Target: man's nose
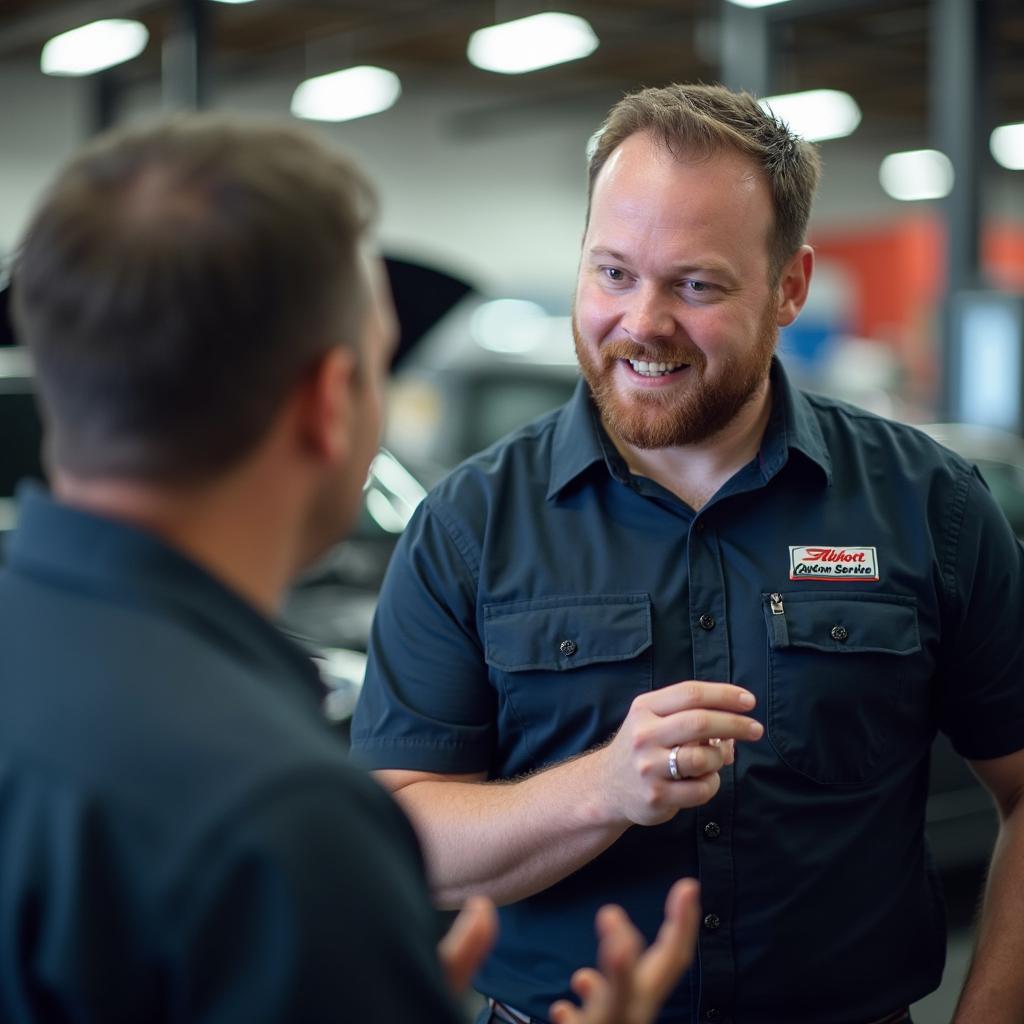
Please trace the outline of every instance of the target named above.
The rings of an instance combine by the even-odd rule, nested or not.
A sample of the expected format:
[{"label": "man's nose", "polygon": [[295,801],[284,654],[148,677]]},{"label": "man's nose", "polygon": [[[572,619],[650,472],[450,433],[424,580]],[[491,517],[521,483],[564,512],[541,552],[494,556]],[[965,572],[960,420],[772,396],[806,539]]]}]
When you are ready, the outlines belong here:
[{"label": "man's nose", "polygon": [[621,326],[631,339],[637,342],[647,342],[672,335],[676,329],[671,307],[672,298],[653,285],[647,285],[634,292],[621,322]]}]

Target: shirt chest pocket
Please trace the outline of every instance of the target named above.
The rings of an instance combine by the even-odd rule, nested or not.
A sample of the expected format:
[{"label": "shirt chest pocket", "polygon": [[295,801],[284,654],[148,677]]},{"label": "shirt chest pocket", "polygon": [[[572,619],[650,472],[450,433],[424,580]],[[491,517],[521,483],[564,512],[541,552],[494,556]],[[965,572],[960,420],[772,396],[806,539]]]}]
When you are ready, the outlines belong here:
[{"label": "shirt chest pocket", "polygon": [[793,592],[761,595],[768,638],[768,738],[779,757],[791,768],[821,784],[854,785],[869,783],[886,768],[887,754],[899,743],[901,721],[906,718],[904,690],[913,655],[921,651],[917,612],[913,599],[896,595],[848,595]]},{"label": "shirt chest pocket", "polygon": [[532,759],[541,762],[568,756],[603,741],[620,725],[633,698],[652,687],[652,638],[650,597],[646,594],[629,593],[608,595],[560,596],[484,605],[484,648],[490,676],[498,693],[500,712],[510,729],[524,730]]}]

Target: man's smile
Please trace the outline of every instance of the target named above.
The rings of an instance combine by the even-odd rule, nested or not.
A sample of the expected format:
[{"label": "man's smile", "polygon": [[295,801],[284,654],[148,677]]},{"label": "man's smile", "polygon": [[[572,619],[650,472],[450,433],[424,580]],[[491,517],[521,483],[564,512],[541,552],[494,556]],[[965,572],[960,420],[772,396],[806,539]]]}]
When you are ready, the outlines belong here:
[{"label": "man's smile", "polygon": [[665,380],[678,377],[690,368],[690,364],[683,362],[658,362],[629,359],[620,359],[620,363],[627,367],[631,375],[644,378],[648,380]]}]

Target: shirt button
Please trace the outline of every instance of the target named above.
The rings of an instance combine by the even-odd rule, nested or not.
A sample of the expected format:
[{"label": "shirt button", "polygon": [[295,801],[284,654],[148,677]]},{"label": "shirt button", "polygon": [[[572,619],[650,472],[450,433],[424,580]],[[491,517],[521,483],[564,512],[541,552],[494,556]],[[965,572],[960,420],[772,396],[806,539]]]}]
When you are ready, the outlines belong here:
[{"label": "shirt button", "polygon": [[703,923],[706,929],[713,931],[718,929],[721,924],[721,920],[717,914],[710,913],[705,916]]},{"label": "shirt button", "polygon": [[704,1014],[705,1021],[716,1022],[721,1020],[722,1015],[721,1011],[717,1008],[712,1007],[707,1009]]},{"label": "shirt button", "polygon": [[709,614],[705,613],[699,617],[699,624],[704,630],[709,631],[715,627],[715,619]]},{"label": "shirt button", "polygon": [[705,824],[704,829],[704,835],[709,840],[715,840],[721,835],[721,826],[716,822],[712,821]]},{"label": "shirt button", "polygon": [[831,630],[831,636],[835,641],[842,642],[848,638],[848,631],[843,625],[834,625]]},{"label": "shirt button", "polygon": [[570,639],[562,641],[559,648],[560,651],[564,656],[569,657],[573,656],[577,651],[577,646],[576,642]]}]

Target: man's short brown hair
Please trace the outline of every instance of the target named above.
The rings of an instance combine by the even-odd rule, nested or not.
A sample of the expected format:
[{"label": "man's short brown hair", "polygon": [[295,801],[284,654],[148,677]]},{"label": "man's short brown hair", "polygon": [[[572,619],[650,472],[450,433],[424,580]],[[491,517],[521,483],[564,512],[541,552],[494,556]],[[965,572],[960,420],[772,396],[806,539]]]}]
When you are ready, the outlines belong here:
[{"label": "man's short brown hair", "polygon": [[62,171],[31,222],[16,258],[12,279],[17,333],[32,351],[52,462],[76,476],[182,481],[208,478],[235,463],[261,439],[287,394],[319,356],[335,344],[359,344],[368,298],[358,250],[375,210],[374,190],[353,163],[295,126],[192,115],[107,135],[85,149]]},{"label": "man's short brown hair", "polygon": [[726,146],[749,156],[761,169],[770,188],[774,211],[773,233],[769,241],[770,271],[774,279],[803,243],[821,166],[815,148],[794,134],[770,112],[766,112],[748,92],[737,93],[720,86],[676,84],[660,88],[647,88],[626,96],[612,108],[602,128],[589,165],[588,215],[596,178],[613,151],[630,136],[646,131],[678,158],[708,156]]}]

